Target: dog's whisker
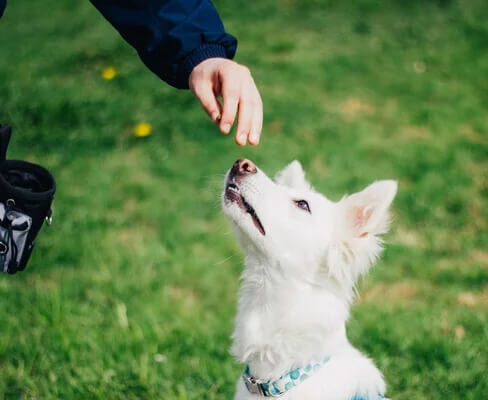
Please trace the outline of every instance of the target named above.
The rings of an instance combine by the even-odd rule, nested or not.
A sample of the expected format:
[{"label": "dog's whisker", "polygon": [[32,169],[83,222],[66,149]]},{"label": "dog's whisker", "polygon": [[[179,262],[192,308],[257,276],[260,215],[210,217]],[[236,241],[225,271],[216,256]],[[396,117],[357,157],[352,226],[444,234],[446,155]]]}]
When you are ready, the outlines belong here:
[{"label": "dog's whisker", "polygon": [[224,259],[219,261],[214,264],[216,266],[222,265],[223,264],[235,257],[236,256],[232,255],[230,256],[229,256],[225,258]]}]

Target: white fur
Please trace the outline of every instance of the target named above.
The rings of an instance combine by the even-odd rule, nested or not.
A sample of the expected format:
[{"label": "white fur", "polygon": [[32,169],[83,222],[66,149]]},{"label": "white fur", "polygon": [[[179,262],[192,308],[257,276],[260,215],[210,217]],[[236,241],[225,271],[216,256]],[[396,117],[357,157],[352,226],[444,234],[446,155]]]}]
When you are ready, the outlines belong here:
[{"label": "white fur", "polygon": [[[231,223],[245,255],[245,264],[233,339],[232,353],[242,364],[249,364],[253,375],[262,380],[274,380],[292,369],[306,365],[311,360],[331,356],[330,361],[317,373],[282,396],[282,400],[348,400],[355,394],[374,396],[385,391],[385,382],[373,362],[354,348],[347,340],[345,327],[358,278],[367,272],[381,251],[381,241],[377,236],[387,231],[389,218],[388,209],[396,193],[397,185],[395,181],[381,181],[374,183],[361,192],[345,197],[336,204],[311,188],[298,161],[294,161],[278,174],[274,182],[261,171],[246,177],[239,182],[240,193],[255,210],[266,232],[263,236],[252,222],[251,216],[233,203],[223,199],[223,210]],[[250,394],[239,378],[235,400],[256,400],[258,396]],[[306,200],[310,206],[311,214],[297,207],[294,200]]]}]

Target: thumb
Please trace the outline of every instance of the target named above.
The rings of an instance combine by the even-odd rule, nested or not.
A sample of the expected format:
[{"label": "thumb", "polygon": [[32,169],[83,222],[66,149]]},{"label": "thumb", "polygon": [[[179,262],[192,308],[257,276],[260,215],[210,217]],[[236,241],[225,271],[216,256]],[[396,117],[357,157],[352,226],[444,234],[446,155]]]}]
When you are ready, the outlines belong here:
[{"label": "thumb", "polygon": [[221,116],[221,108],[219,103],[214,93],[210,84],[201,83],[193,86],[193,91],[195,95],[201,104],[204,109],[210,117],[214,123],[219,123]]}]

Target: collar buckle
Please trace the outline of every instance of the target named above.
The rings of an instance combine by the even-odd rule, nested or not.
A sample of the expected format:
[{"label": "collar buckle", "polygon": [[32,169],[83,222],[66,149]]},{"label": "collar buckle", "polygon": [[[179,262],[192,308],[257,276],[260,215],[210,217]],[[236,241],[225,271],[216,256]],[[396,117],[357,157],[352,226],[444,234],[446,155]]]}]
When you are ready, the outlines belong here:
[{"label": "collar buckle", "polygon": [[257,382],[257,380],[253,377],[247,373],[243,373],[243,379],[246,387],[250,393],[254,394],[258,394],[264,397],[266,397],[266,396],[265,392],[264,392],[261,384]]}]

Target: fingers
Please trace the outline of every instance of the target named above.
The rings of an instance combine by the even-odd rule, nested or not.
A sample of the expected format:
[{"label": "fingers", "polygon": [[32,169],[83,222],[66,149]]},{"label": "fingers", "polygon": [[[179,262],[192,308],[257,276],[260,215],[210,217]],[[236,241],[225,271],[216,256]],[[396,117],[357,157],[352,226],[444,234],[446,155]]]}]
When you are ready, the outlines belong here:
[{"label": "fingers", "polygon": [[253,121],[253,116],[254,110],[252,104],[249,99],[250,96],[245,93],[244,92],[240,99],[239,106],[239,111],[238,122],[235,139],[237,144],[241,146],[245,145],[248,139],[249,133],[250,133]]},{"label": "fingers", "polygon": [[[263,107],[260,95],[249,69],[233,61],[222,58],[211,58],[203,61],[194,68],[189,78],[189,86],[213,122],[219,124],[220,131],[224,134],[230,133],[238,113],[238,120],[236,132],[236,143],[243,146],[248,142],[252,145],[257,145],[260,141],[263,119]],[[217,98],[222,95],[222,107]]]},{"label": "fingers", "polygon": [[236,143],[240,145],[245,145],[247,140],[252,145],[257,145],[259,142],[262,128],[263,112],[263,108],[261,99],[253,80],[251,79],[250,84],[243,88],[239,103],[239,113],[238,124],[236,132]]},{"label": "fingers", "polygon": [[210,82],[203,81],[193,86],[192,90],[204,109],[210,117],[214,123],[218,123],[221,118],[221,110],[220,105],[216,97]]},{"label": "fingers", "polygon": [[261,133],[263,113],[262,115],[262,102],[260,96],[253,79],[248,69],[239,65],[235,64],[237,71],[231,71],[221,74],[221,79],[223,99],[223,115],[220,125],[222,133],[229,133],[238,111],[238,121],[235,140],[238,145],[244,146],[248,140],[251,145],[258,145]]},{"label": "fingers", "polygon": [[220,129],[222,133],[227,134],[229,133],[231,129],[235,119],[238,107],[240,95],[240,82],[238,79],[234,79],[226,74],[223,74],[221,81],[222,89],[223,107],[222,118],[220,124]]},{"label": "fingers", "polygon": [[263,107],[261,99],[256,89],[256,93],[258,100],[257,104],[254,110],[253,119],[250,133],[248,141],[252,145],[258,145],[259,143],[262,130],[263,120]]}]

